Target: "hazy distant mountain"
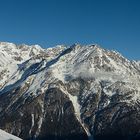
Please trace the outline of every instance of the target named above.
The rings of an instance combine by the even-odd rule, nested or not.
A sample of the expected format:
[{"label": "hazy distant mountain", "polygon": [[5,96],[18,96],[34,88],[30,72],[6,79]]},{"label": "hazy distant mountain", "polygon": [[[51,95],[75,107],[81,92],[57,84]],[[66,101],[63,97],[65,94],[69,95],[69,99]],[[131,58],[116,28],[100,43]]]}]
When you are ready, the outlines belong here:
[{"label": "hazy distant mountain", "polygon": [[30,46],[24,45],[16,45],[11,43],[1,42],[0,45],[0,118],[0,128],[25,140],[85,140],[90,139],[99,140],[97,139],[105,140],[105,139],[109,140],[120,139],[133,140],[140,139],[140,63],[136,61],[130,61],[117,52],[103,49],[97,45],[82,46],[77,44],[67,47],[59,45],[54,48],[43,49],[37,45]]}]

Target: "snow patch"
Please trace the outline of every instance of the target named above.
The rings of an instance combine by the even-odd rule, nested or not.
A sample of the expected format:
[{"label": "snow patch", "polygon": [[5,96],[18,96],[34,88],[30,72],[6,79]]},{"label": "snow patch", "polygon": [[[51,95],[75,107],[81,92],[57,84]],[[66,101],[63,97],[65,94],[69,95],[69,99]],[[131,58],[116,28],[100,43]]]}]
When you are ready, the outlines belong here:
[{"label": "snow patch", "polygon": [[80,123],[87,134],[89,140],[93,140],[93,138],[88,129],[84,124],[81,119],[81,118],[80,114],[81,116],[80,110],[81,108],[79,103],[78,102],[78,97],[76,96],[74,96],[69,93],[61,87],[61,89],[60,87],[61,91],[67,95],[72,103],[74,108],[75,114],[77,118],[77,119]]},{"label": "snow patch", "polygon": [[0,129],[0,140],[23,140],[19,138],[4,131]]}]

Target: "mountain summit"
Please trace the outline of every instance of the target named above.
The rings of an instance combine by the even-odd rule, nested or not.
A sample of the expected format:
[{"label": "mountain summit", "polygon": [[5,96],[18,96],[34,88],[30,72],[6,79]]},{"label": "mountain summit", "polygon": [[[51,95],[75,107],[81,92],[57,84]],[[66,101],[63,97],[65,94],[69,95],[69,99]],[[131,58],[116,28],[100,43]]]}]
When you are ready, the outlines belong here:
[{"label": "mountain summit", "polygon": [[136,61],[130,61],[117,52],[104,49],[97,45],[96,44],[84,46],[77,44],[67,47],[59,45],[53,48],[44,49],[37,45],[27,46],[29,45],[16,45],[11,43],[1,42],[0,45],[0,118],[0,128],[25,140],[47,140],[45,139],[54,140],[86,140],[90,139],[99,140],[113,140],[111,139],[135,140],[140,138],[140,64]]}]

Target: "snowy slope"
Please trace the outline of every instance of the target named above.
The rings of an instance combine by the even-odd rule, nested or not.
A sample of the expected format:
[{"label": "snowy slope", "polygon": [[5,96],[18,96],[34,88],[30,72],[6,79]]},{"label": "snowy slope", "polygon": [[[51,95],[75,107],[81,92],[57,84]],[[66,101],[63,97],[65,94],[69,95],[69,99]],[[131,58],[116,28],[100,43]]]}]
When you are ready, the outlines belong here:
[{"label": "snowy slope", "polygon": [[35,61],[38,59],[42,60],[44,58],[48,60],[49,60],[60,53],[64,48],[63,46],[58,46],[55,48],[49,48],[48,50],[44,49],[43,49],[38,45],[34,45],[30,46],[22,44],[23,45],[16,45],[12,43],[4,42],[0,42],[0,79],[1,77],[0,84],[0,88],[1,88],[11,79],[9,78],[16,74],[18,70],[20,65],[26,61],[29,61],[31,59]]},{"label": "snowy slope", "polygon": [[[11,122],[12,124],[14,122],[15,127],[10,129],[11,125],[4,125],[19,136],[21,131],[23,131],[20,126],[23,122],[24,116],[27,117],[30,123],[26,122],[28,126],[28,135],[22,137],[37,137],[42,134],[42,127],[45,127],[43,122],[45,122],[48,117],[44,115],[51,113],[47,111],[52,109],[56,115],[54,118],[60,120],[65,116],[65,104],[63,107],[63,101],[60,99],[63,97],[65,101],[69,100],[72,104],[75,117],[73,117],[73,121],[78,121],[82,132],[85,131],[90,138],[93,134],[97,134],[109,130],[105,122],[109,121],[108,123],[110,129],[114,129],[113,124],[117,121],[119,117],[122,118],[122,113],[125,116],[130,116],[124,113],[129,113],[134,112],[134,117],[140,115],[135,113],[139,112],[140,94],[140,71],[139,62],[131,61],[127,59],[117,52],[104,49],[97,45],[89,45],[83,46],[76,44],[69,47],[65,47],[60,45],[53,48],[43,49],[37,45],[32,46],[22,45],[18,46],[10,43],[0,43],[0,58],[1,56],[0,65],[1,78],[0,85],[0,111],[2,120],[6,116],[12,116],[13,112],[19,116],[18,120],[15,120],[13,116]],[[53,89],[56,94],[53,98],[49,93],[53,94]],[[53,105],[58,101],[60,102],[57,106]],[[53,132],[56,134],[60,134],[64,131],[60,132]],[[51,125],[53,121],[46,121]],[[110,108],[109,113],[104,112]],[[138,117],[134,118],[139,122]],[[118,130],[110,131],[111,132],[115,132]],[[52,108],[48,107],[52,105]],[[102,115],[99,118],[98,115]],[[49,97],[46,98],[47,94]],[[103,120],[109,118],[105,121]],[[107,129],[102,129],[103,127]],[[46,105],[50,103],[50,105]],[[53,116],[49,117],[53,118]],[[103,117],[103,119],[99,119]],[[26,129],[26,127],[22,129]]]},{"label": "snowy slope", "polygon": [[3,86],[3,82],[5,84],[7,82],[8,78],[9,78],[16,72],[18,68],[18,64],[20,64],[29,59],[35,55],[39,54],[41,50],[42,52],[43,50],[43,49],[36,45],[34,46],[28,47],[30,46],[24,45],[16,46],[16,45],[11,43],[1,42],[0,45],[0,69],[1,77],[0,86]]},{"label": "snowy slope", "polygon": [[19,138],[4,131],[0,129],[0,140],[23,140]]},{"label": "snowy slope", "polygon": [[[89,80],[93,80],[98,83],[103,81],[108,83],[104,88],[104,92],[108,88],[113,84],[120,81],[126,83],[125,89],[126,87],[130,90],[137,90],[139,94],[134,94],[135,97],[130,100],[139,100],[140,94],[139,96],[140,88],[139,89],[140,81],[140,71],[136,63],[132,62],[125,58],[118,52],[106,50],[102,48],[97,45],[90,45],[86,46],[74,45],[70,47],[66,48],[62,46],[58,46],[55,48],[51,48],[44,50],[40,47],[38,45],[30,47],[26,45],[20,47],[20,50],[15,45],[10,43],[11,44],[1,45],[1,52],[9,53],[8,52],[7,49],[11,48],[18,54],[22,49],[28,52],[23,55],[25,57],[22,57],[24,61],[18,61],[12,60],[13,54],[9,59],[7,54],[6,58],[8,58],[8,63],[5,69],[11,69],[11,73],[7,76],[0,82],[4,85],[1,88],[0,93],[3,93],[20,86],[23,88],[28,84],[29,88],[22,94],[27,97],[32,95],[37,96],[43,91],[48,89],[49,84],[59,80],[63,82],[63,83],[67,83],[72,80],[79,78]],[[37,56],[40,51],[44,51],[43,56],[35,57],[29,55],[30,51],[34,47],[36,51],[33,53]],[[112,96],[116,92],[109,91],[105,94]],[[11,65],[8,64],[11,60],[13,61]],[[9,52],[12,53],[12,51]]]},{"label": "snowy slope", "polygon": [[[33,46],[21,45],[17,46],[11,43],[0,43],[0,52],[5,55],[0,55],[1,59],[1,79],[0,84],[1,82],[1,93],[5,92],[19,86],[24,87],[28,83],[30,86],[23,95],[29,95],[33,93],[34,96],[38,96],[39,92],[37,91],[43,91],[47,90],[49,84],[57,80],[59,80],[65,83],[75,79],[80,78],[90,80],[95,80],[98,84],[98,82],[105,81],[110,84],[106,86],[104,91],[111,85],[116,82],[119,81],[127,83],[128,88],[132,90],[134,89],[140,91],[139,85],[140,83],[140,71],[138,65],[140,63],[134,63],[123,57],[120,53],[113,51],[106,50],[102,48],[97,45],[90,45],[84,46],[76,45],[66,48],[62,46],[58,46],[55,48],[50,48],[45,50],[41,48],[41,47],[37,45]],[[14,59],[18,57],[22,57],[20,61],[16,59]],[[138,100],[139,98],[139,94],[137,95],[134,94]],[[107,95],[115,95],[111,94],[107,93]],[[131,98],[134,99],[136,98]]]}]

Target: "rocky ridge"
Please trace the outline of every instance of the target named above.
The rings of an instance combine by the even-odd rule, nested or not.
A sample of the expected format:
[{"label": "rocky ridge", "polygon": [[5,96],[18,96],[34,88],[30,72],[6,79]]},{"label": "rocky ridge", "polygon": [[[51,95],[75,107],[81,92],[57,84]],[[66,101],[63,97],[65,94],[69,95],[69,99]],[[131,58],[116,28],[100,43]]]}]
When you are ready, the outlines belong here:
[{"label": "rocky ridge", "polygon": [[17,45],[10,43],[0,42],[0,71],[1,75],[0,86],[0,128],[21,138],[26,140],[33,139],[41,140],[46,139],[52,140],[56,139],[61,140],[65,139],[69,140],[104,139],[127,139],[131,140],[140,138],[140,87],[139,89],[140,81],[140,66],[138,62],[128,60],[119,53],[115,51],[111,51],[104,49],[97,45],[92,45],[82,46],[78,44],[75,44],[69,47],[59,46],[54,48],[44,49],[37,45],[30,46],[24,45]]}]

